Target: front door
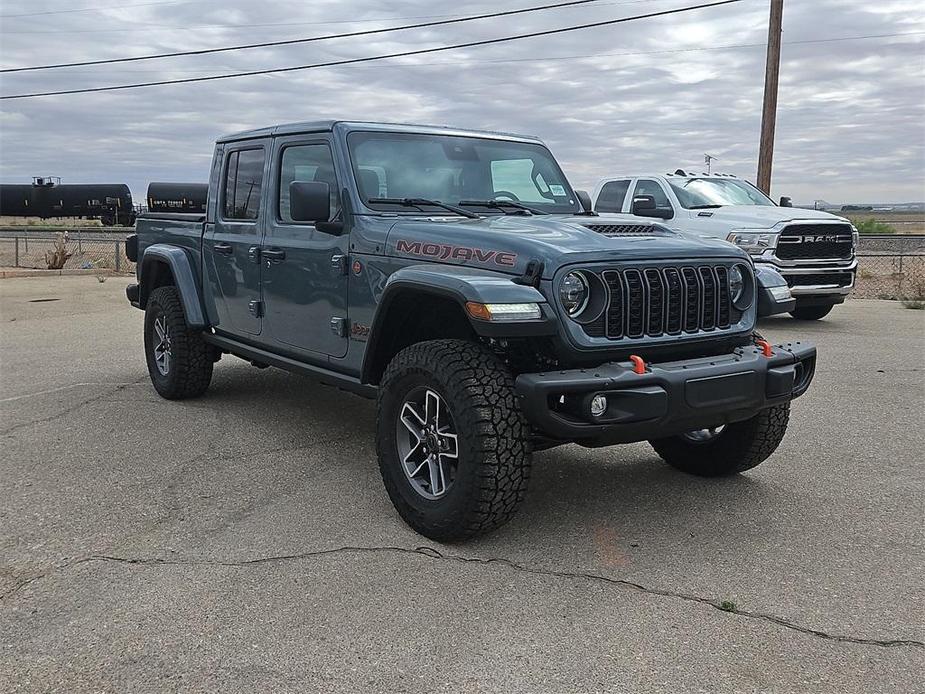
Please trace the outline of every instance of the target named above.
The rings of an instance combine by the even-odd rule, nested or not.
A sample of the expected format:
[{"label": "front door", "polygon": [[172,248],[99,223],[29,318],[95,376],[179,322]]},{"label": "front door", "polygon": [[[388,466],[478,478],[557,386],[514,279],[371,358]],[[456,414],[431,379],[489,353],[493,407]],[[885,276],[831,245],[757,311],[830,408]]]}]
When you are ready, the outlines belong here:
[{"label": "front door", "polygon": [[331,193],[331,219],[340,216],[340,190],[329,141],[320,135],[280,138],[274,144],[274,162],[278,162],[273,173],[267,233],[263,241],[262,288],[266,308],[265,325],[267,335],[282,347],[319,355],[343,357],[347,350],[347,236],[318,230],[314,224],[293,221],[289,209],[289,184],[294,181],[318,181],[328,183]]},{"label": "front door", "polygon": [[225,148],[220,190],[215,222],[206,232],[203,242],[204,265],[214,299],[218,319],[217,330],[234,335],[256,335],[261,333],[260,247],[264,231],[261,212],[267,154],[268,141],[249,141],[234,144]]}]

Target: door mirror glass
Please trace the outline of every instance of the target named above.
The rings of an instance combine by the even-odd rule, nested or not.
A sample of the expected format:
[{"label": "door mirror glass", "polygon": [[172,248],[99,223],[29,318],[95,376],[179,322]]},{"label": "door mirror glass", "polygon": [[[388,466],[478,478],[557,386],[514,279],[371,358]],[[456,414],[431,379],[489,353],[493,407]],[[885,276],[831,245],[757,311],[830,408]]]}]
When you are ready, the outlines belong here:
[{"label": "door mirror glass", "polygon": [[327,221],[330,217],[331,208],[330,203],[330,188],[328,183],[317,181],[292,181],[289,187],[289,196],[290,214],[293,221],[302,222],[320,222]]},{"label": "door mirror glass", "polygon": [[633,199],[633,214],[639,214],[643,212],[654,211],[656,208],[656,204],[654,196],[648,195],[636,195]]},{"label": "door mirror glass", "polygon": [[673,211],[670,207],[657,207],[654,196],[648,195],[636,195],[633,197],[632,214],[637,216],[664,219],[670,219],[674,216]]}]

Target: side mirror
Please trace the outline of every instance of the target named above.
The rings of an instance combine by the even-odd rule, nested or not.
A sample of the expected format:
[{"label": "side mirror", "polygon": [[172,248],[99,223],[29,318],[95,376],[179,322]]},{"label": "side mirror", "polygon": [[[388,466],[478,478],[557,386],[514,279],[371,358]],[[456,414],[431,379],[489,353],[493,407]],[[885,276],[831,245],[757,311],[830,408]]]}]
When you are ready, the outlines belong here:
[{"label": "side mirror", "polygon": [[664,208],[657,207],[654,196],[648,195],[638,195],[633,197],[632,210],[632,214],[637,216],[666,219],[671,219],[674,215],[673,211],[670,207]]},{"label": "side mirror", "polygon": [[330,191],[328,183],[315,181],[292,181],[289,186],[290,202],[290,215],[293,221],[304,222],[327,222],[331,214],[330,203]]},{"label": "side mirror", "polygon": [[786,196],[782,196],[779,203],[780,207],[793,207],[792,201],[791,197]]},{"label": "side mirror", "polygon": [[633,197],[632,210],[633,214],[638,214],[656,210],[656,204],[654,196],[648,195],[638,195]]},{"label": "side mirror", "polygon": [[575,194],[579,201],[585,213],[589,213],[592,212],[592,203],[590,194],[584,190],[574,190]]}]

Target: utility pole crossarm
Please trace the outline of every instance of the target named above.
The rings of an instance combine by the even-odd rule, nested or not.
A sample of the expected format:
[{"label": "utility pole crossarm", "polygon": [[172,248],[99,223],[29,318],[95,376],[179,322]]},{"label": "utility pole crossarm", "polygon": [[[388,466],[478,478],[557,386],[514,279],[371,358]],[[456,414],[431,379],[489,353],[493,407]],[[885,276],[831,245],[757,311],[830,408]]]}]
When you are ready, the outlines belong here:
[{"label": "utility pole crossarm", "polygon": [[759,189],[770,195],[775,136],[782,26],[783,0],[771,0],[766,71],[757,182]]}]

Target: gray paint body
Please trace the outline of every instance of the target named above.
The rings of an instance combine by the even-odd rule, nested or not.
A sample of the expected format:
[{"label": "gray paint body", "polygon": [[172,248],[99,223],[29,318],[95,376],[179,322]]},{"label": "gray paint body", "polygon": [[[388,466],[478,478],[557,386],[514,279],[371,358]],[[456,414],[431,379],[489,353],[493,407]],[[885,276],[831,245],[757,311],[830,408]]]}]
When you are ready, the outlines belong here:
[{"label": "gray paint body", "polygon": [[[330,327],[331,318],[345,318],[350,326],[367,327],[372,334],[381,325],[377,319],[396,291],[416,291],[483,303],[540,302],[546,323],[550,323],[566,351],[578,355],[595,354],[603,362],[633,346],[628,339],[617,346],[589,338],[562,313],[554,299],[556,283],[569,267],[632,262],[709,260],[751,263],[746,254],[728,243],[671,232],[656,224],[625,216],[624,223],[652,225],[653,235],[607,236],[587,228],[587,224],[614,223],[613,214],[606,219],[574,215],[524,216],[487,215],[480,219],[412,211],[385,212],[369,209],[360,198],[345,140],[350,132],[374,130],[485,137],[538,144],[537,138],[434,127],[325,121],[277,126],[222,138],[216,144],[206,216],[150,215],[138,219],[139,279],[143,288],[148,260],[164,258],[183,275],[178,284],[189,318],[196,319],[195,307],[202,307],[204,325],[219,339],[236,341],[295,362],[318,367],[361,381],[370,340],[337,334]],[[276,218],[275,193],[279,177],[278,155],[284,143],[330,143],[346,213],[343,233],[328,234],[309,224],[283,224]],[[219,206],[223,162],[230,150],[261,147],[267,153],[259,218],[253,222],[222,221]],[[252,262],[247,249],[283,248],[288,255],[284,263]],[[511,281],[524,273],[530,260],[542,262],[544,270],[537,289]],[[734,337],[751,334],[757,314],[753,305],[732,332]],[[266,310],[261,318],[246,311],[250,301],[261,301]],[[346,256],[347,272],[339,275],[331,263],[336,256]],[[219,256],[213,249],[218,242],[233,246],[232,254]],[[706,334],[681,337],[687,343],[716,338]],[[471,251],[446,252],[446,247]],[[477,333],[484,327],[472,320]],[[652,343],[651,337],[634,342]]]}]

